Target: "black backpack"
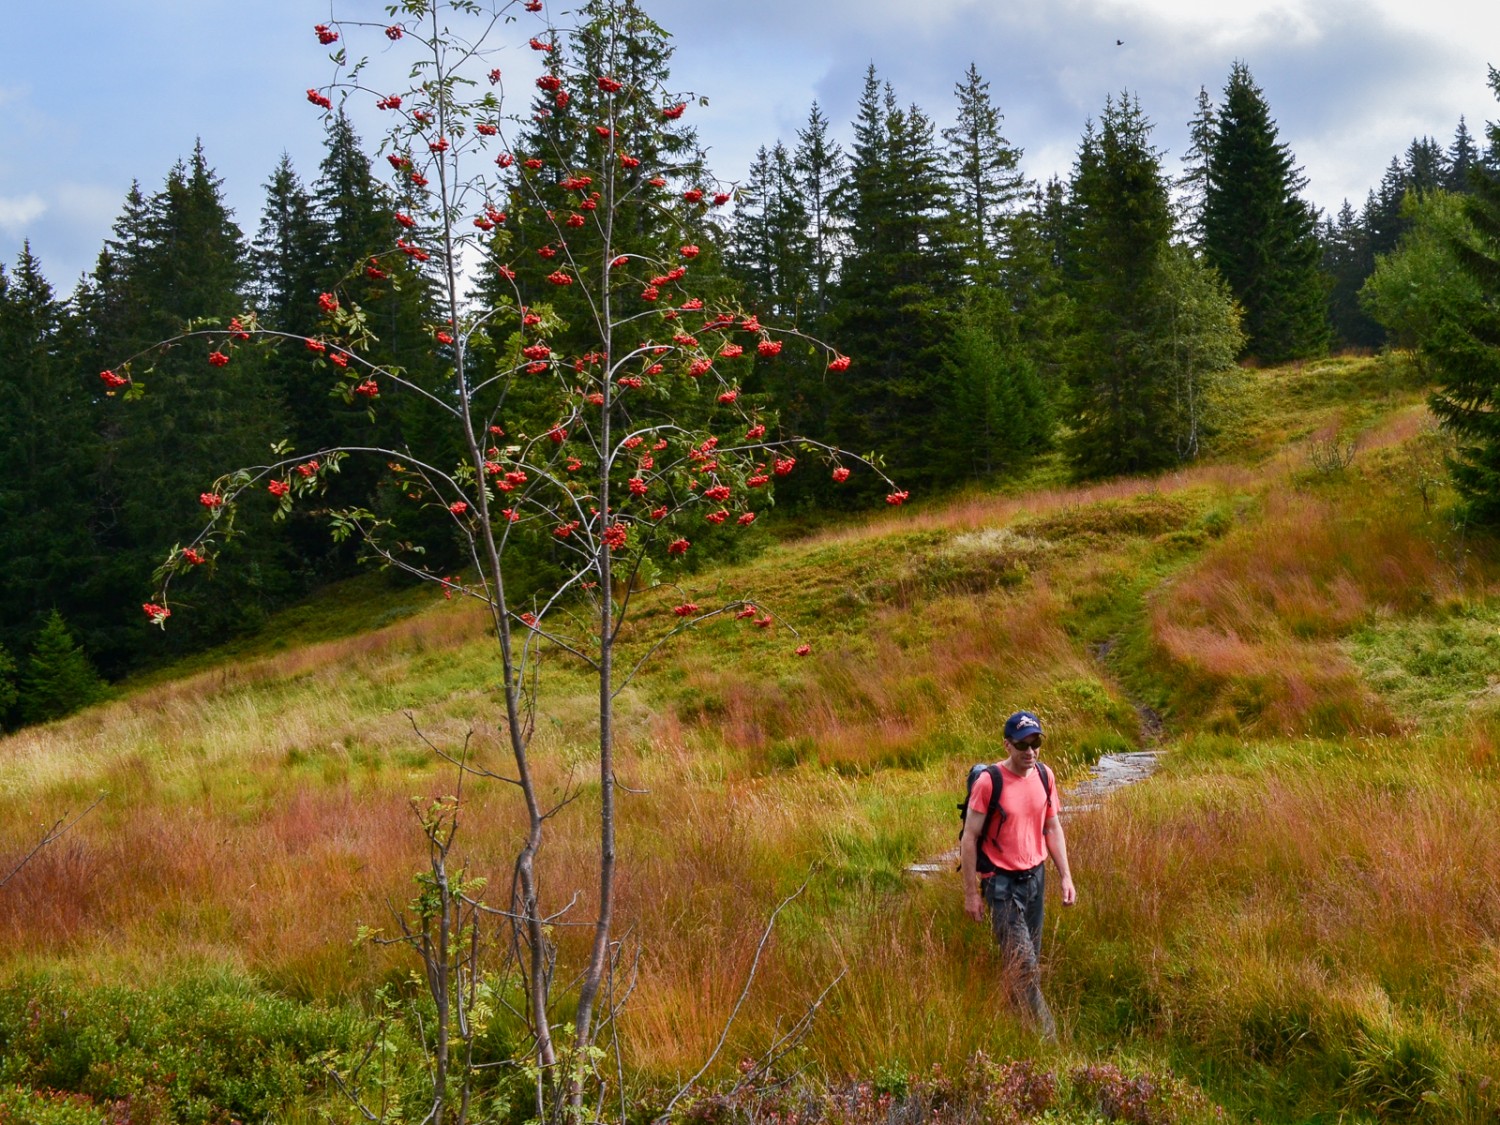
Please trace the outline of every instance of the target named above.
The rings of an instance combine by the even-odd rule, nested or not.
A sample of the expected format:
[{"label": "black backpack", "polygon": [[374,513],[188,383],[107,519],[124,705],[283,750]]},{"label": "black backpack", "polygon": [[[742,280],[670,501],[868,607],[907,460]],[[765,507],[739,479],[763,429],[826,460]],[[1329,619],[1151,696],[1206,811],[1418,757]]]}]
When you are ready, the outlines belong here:
[{"label": "black backpack", "polygon": [[[961,841],[973,788],[979,777],[988,771],[992,783],[991,794],[977,846],[976,863],[977,873],[981,875],[992,874],[996,869],[981,846],[990,833],[992,822],[998,811],[1002,824],[1006,814],[1000,803],[1002,774],[998,764],[979,763],[972,766],[968,774],[965,797],[957,806],[960,822],[959,837]],[[1038,771],[1043,784],[1046,800],[1049,804],[1052,797],[1052,781],[1050,773],[1042,763],[1037,762],[1035,767]]]}]

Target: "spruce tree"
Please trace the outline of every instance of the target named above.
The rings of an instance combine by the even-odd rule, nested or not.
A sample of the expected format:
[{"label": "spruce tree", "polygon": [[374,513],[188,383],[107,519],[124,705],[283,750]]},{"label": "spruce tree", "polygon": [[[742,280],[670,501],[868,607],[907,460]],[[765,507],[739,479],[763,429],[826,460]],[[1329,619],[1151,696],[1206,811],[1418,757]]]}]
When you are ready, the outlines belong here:
[{"label": "spruce tree", "polygon": [[1243,309],[1247,352],[1268,363],[1319,353],[1327,348],[1328,331],[1315,211],[1298,194],[1306,184],[1287,145],[1280,140],[1266,101],[1243,61],[1233,65],[1213,127],[1202,211],[1203,248],[1207,261],[1221,272]]},{"label": "spruce tree", "polygon": [[1480,157],[1479,151],[1467,126],[1465,118],[1461,116],[1455,131],[1454,138],[1446,153],[1447,175],[1444,187],[1451,192],[1466,193],[1469,189],[1469,171],[1479,163]]},{"label": "spruce tree", "polygon": [[8,721],[10,713],[18,698],[18,692],[15,681],[16,663],[4,646],[0,644],[0,727],[4,727]]},{"label": "spruce tree", "polygon": [[254,267],[251,289],[257,309],[268,324],[286,332],[307,335],[316,330],[317,297],[332,274],[327,259],[331,232],[314,212],[314,202],[285,153],[265,186],[265,199],[260,226],[250,253]]},{"label": "spruce tree", "polygon": [[960,261],[952,235],[950,198],[934,139],[932,123],[918,107],[900,108],[889,85],[882,85],[872,65],[861,96],[849,173],[833,200],[849,249],[842,263],[831,315],[831,338],[854,359],[830,390],[829,426],[849,448],[883,449],[891,472],[917,487],[950,479],[939,420],[951,390],[952,370],[948,349],[958,302]]},{"label": "spruce tree", "polygon": [[1037,454],[1052,447],[1054,423],[1053,406],[1037,364],[1019,336],[1019,319],[1002,289],[984,289],[970,294],[956,319],[949,354],[953,374],[940,425],[947,439],[942,450],[944,472],[952,480],[979,480],[1024,469]]},{"label": "spruce tree", "polygon": [[1344,347],[1379,348],[1386,335],[1380,324],[1370,317],[1358,295],[1374,269],[1375,257],[1371,250],[1369,233],[1349,202],[1345,199],[1336,217],[1325,222],[1321,234],[1323,249],[1322,269],[1330,281],[1328,304],[1330,321],[1336,343]]},{"label": "spruce tree", "polygon": [[[693,290],[707,298],[729,290],[722,271],[723,215],[733,196],[706,176],[696,132],[682,121],[682,108],[660,105],[652,83],[670,81],[671,42],[668,33],[635,5],[606,30],[604,0],[589,0],[580,11],[581,31],[568,41],[569,65],[606,78],[607,84],[561,100],[544,88],[533,99],[531,120],[513,141],[516,160],[506,221],[495,233],[495,261],[515,276],[491,269],[482,280],[480,295],[486,302],[507,300],[516,288],[553,293],[547,314],[557,318],[547,332],[555,349],[585,350],[574,343],[596,338],[601,311],[590,304],[579,287],[549,287],[544,280],[563,266],[593,275],[606,268],[616,283],[616,300],[645,310],[674,300],[691,270]],[[598,260],[605,234],[593,209],[606,176],[627,205],[616,217],[609,235],[625,260],[614,266]],[[629,327],[622,326],[611,347],[618,353],[634,346]],[[621,151],[615,136],[635,137],[636,151]],[[613,132],[601,133],[589,123],[608,118],[615,122]],[[497,353],[506,353],[506,341],[496,340]],[[671,207],[674,192],[686,208]]]},{"label": "spruce tree", "polygon": [[1176,182],[1179,198],[1180,226],[1194,243],[1201,246],[1204,234],[1203,211],[1209,175],[1208,165],[1216,136],[1217,122],[1217,110],[1206,87],[1200,87],[1193,116],[1188,123],[1189,145],[1180,159],[1185,169]]},{"label": "spruce tree", "polygon": [[1408,147],[1404,163],[1408,188],[1420,195],[1443,189],[1449,178],[1450,172],[1447,155],[1443,147],[1430,136],[1418,139],[1414,138]]},{"label": "spruce tree", "polygon": [[813,259],[810,282],[812,305],[808,330],[817,331],[828,308],[831,281],[840,251],[837,222],[831,212],[830,200],[846,172],[847,161],[841,146],[829,137],[829,123],[815,100],[806,124],[797,134],[798,143],[793,155],[793,164],[808,216]]},{"label": "spruce tree", "polygon": [[19,684],[19,712],[22,723],[38,723],[62,717],[98,700],[103,692],[104,686],[85,653],[74,641],[61,615],[54,610],[49,614],[34,641]]},{"label": "spruce tree", "polygon": [[1076,259],[1072,245],[1074,232],[1077,224],[1068,195],[1068,186],[1055,174],[1042,186],[1037,189],[1032,204],[1033,223],[1036,235],[1047,248],[1051,263],[1058,271],[1065,271]]},{"label": "spruce tree", "polygon": [[816,268],[810,218],[796,179],[792,158],[780,141],[770,151],[760,148],[741,192],[740,207],[728,250],[730,273],[743,281],[748,302],[759,314],[786,323],[800,323],[800,315],[811,300],[810,290]]},{"label": "spruce tree", "polygon": [[[396,251],[397,241],[405,231],[398,218],[404,174],[397,170],[391,186],[381,183],[348,118],[341,113],[328,118],[324,157],[312,189],[314,221],[327,238],[318,260],[318,289],[359,307],[373,336],[369,352],[374,362],[406,371],[429,390],[437,386],[441,365],[434,354],[435,312],[432,285],[409,256]],[[399,446],[403,425],[423,425],[426,408],[420,396],[401,396],[395,388],[378,417],[378,441]],[[363,425],[362,411],[351,394],[341,394],[321,423],[326,431],[323,443],[335,444],[358,432],[370,437]],[[338,375],[323,362],[315,373],[331,385],[339,382]]]},{"label": "spruce tree", "polygon": [[59,605],[89,622],[90,632],[98,623],[98,551],[92,533],[99,448],[93,430],[92,392],[68,351],[64,329],[65,309],[54,295],[27,243],[11,275],[0,265],[0,463],[5,469],[0,475],[0,642],[18,652],[49,610]]},{"label": "spruce tree", "polygon": [[957,252],[961,255],[964,279],[949,357],[951,385],[941,426],[946,438],[946,475],[953,480],[977,479],[1017,469],[1051,445],[1054,419],[1041,368],[1048,364],[1059,276],[1050,266],[1048,247],[1036,236],[1036,216],[1018,206],[1033,190],[1019,168],[1021,153],[1001,134],[1002,115],[990,98],[989,87],[972,63],[956,88],[957,110],[955,126],[943,130],[952,209],[950,218]]},{"label": "spruce tree", "polygon": [[970,284],[994,284],[1006,248],[1007,228],[1019,200],[1025,196],[1028,186],[1018,166],[1022,153],[1001,134],[1003,115],[990,98],[989,83],[981,77],[973,62],[955,88],[957,111],[955,125],[941,130],[946,145],[948,186],[953,200],[955,236]]},{"label": "spruce tree", "polygon": [[[222,186],[199,145],[189,161],[175,165],[162,188],[147,199],[134,187],[90,282],[79,295],[74,335],[90,371],[126,364],[130,378],[154,392],[133,409],[101,411],[102,462],[97,520],[103,557],[99,577],[106,590],[110,629],[95,653],[108,672],[116,674],[138,659],[142,628],[139,597],[161,559],[200,510],[202,483],[227,466],[260,457],[283,428],[280,403],[264,358],[256,349],[238,350],[232,360],[203,338],[156,356],[149,366],[128,362],[132,355],[193,325],[214,324],[229,334],[231,318],[246,311],[250,265],[243,237],[223,199]],[[267,610],[296,592],[278,537],[266,534],[230,543],[212,565],[228,573],[227,595],[204,608],[168,642],[178,651],[259,623]],[[246,512],[247,528],[271,517],[268,509]]]},{"label": "spruce tree", "polygon": [[1398,157],[1393,156],[1383,175],[1379,187],[1368,195],[1361,219],[1368,236],[1372,270],[1374,257],[1391,252],[1410,225],[1403,208],[1406,193],[1410,183],[1406,167]]},{"label": "spruce tree", "polygon": [[1203,373],[1203,362],[1216,362],[1216,350],[1199,342],[1234,329],[1224,321],[1226,302],[1216,306],[1203,271],[1167,258],[1173,226],[1168,190],[1157,149],[1149,141],[1151,126],[1132,95],[1107,100],[1098,125],[1087,125],[1073,175],[1068,210],[1074,218],[1067,270],[1073,300],[1074,331],[1067,363],[1069,431],[1064,445],[1079,476],[1091,476],[1153,470],[1175,464],[1191,453],[1192,437],[1184,438],[1183,383]]},{"label": "spruce tree", "polygon": [[[1471,194],[1463,199],[1463,210],[1472,231],[1450,235],[1448,242],[1458,267],[1477,290],[1479,299],[1462,307],[1439,309],[1443,317],[1424,343],[1424,353],[1435,366],[1440,386],[1429,403],[1433,412],[1458,439],[1458,450],[1450,468],[1454,482],[1476,522],[1500,528],[1500,173],[1476,168],[1470,174]],[[1488,125],[1490,148],[1500,150],[1500,125]],[[1500,71],[1489,69],[1489,85],[1500,99]]]}]

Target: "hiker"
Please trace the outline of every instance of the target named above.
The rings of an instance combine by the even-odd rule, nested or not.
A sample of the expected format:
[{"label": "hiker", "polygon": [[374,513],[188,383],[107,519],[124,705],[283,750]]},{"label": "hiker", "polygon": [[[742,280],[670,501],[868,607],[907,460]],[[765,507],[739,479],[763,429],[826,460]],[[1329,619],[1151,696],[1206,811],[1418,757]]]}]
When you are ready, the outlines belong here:
[{"label": "hiker", "polygon": [[[1056,1038],[1056,1024],[1041,991],[1039,959],[1043,932],[1044,862],[1050,854],[1059,874],[1062,905],[1071,906],[1076,900],[1052,772],[1037,761],[1043,736],[1039,718],[1029,711],[1018,711],[1005,722],[1003,734],[1008,758],[974,774],[960,842],[960,859],[967,915],[982,922],[988,902],[994,935],[1001,952],[1003,970],[1016,1003],[1046,1039]],[[991,800],[995,779],[1000,781],[1000,799],[991,816]]]}]

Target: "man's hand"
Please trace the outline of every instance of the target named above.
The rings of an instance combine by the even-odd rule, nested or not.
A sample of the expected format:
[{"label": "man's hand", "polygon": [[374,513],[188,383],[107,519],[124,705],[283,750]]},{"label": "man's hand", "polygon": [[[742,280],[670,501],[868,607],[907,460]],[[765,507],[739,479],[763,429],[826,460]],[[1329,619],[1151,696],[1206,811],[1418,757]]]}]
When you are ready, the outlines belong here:
[{"label": "man's hand", "polygon": [[976,891],[965,894],[965,911],[967,915],[977,922],[984,922],[986,914],[985,907],[981,895]]},{"label": "man's hand", "polygon": [[1062,905],[1067,906],[1071,906],[1075,904],[1076,900],[1076,890],[1073,882],[1070,876],[1064,876],[1060,885]]}]

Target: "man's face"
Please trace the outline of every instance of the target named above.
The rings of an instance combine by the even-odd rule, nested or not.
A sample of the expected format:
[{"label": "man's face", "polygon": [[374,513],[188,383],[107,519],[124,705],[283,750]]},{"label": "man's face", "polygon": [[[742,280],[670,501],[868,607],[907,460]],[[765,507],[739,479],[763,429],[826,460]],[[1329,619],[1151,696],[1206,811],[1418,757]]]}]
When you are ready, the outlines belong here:
[{"label": "man's face", "polygon": [[1035,764],[1039,754],[1042,738],[1041,733],[1035,733],[1014,741],[1006,740],[1011,749],[1014,763],[1022,768],[1023,772]]}]

